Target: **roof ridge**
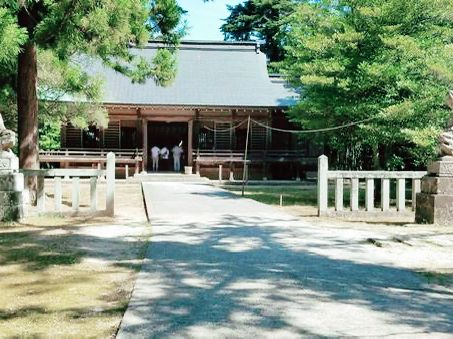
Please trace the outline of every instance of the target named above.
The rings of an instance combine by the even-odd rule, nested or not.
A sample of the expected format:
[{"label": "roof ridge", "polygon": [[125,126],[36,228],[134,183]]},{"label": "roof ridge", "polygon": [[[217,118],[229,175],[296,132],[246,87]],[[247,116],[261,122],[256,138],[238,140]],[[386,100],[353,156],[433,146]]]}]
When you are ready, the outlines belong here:
[{"label": "roof ridge", "polygon": [[[176,48],[181,49],[230,49],[245,50],[256,51],[256,52],[260,50],[260,43],[257,41],[226,41],[204,40],[181,40]],[[148,48],[152,49],[161,47],[168,46],[165,41],[161,40],[150,40],[144,48]]]},{"label": "roof ridge", "polygon": [[[254,45],[260,44],[260,42],[255,40],[239,41],[235,41],[227,40],[229,41],[221,40],[194,40],[188,39],[186,40],[182,40],[181,39],[180,44],[191,44],[212,45],[251,45],[256,46]],[[148,43],[164,43],[165,41],[160,39],[157,39],[153,40],[149,40]]]}]

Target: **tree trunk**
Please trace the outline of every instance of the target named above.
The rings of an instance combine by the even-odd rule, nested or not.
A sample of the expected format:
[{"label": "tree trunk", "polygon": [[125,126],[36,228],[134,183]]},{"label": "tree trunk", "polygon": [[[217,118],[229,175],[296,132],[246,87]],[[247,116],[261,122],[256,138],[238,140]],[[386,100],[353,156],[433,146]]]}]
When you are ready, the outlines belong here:
[{"label": "tree trunk", "polygon": [[379,152],[379,145],[377,144],[373,144],[371,148],[372,148],[372,170],[380,170]]},{"label": "tree trunk", "polygon": [[[36,46],[33,40],[35,30],[38,16],[37,2],[34,6],[30,4],[27,9],[24,4],[18,14],[18,22],[20,26],[26,28],[30,39],[22,46],[22,50],[18,57],[17,90],[18,126],[19,160],[19,166],[23,169],[39,169],[38,132],[38,120],[37,75],[37,55]],[[35,204],[37,182],[36,178],[29,178],[25,183],[30,193],[31,202]]]},{"label": "tree trunk", "polygon": [[[29,42],[23,46],[23,51],[19,54],[18,63],[17,94],[18,122],[19,156],[19,166],[23,169],[39,169],[38,130],[38,125],[37,112],[38,108],[37,91],[37,61],[36,48],[33,42]],[[32,205],[36,205],[37,177],[27,177],[25,183],[25,187],[29,192],[29,201]]]},{"label": "tree trunk", "polygon": [[[372,147],[372,152],[373,152],[372,156],[373,162],[372,166],[373,166],[372,170],[381,170],[380,161],[380,148],[378,144],[374,144]],[[374,199],[375,203],[381,203],[381,182],[375,182]]]},{"label": "tree trunk", "polygon": [[19,154],[19,159],[20,167],[26,169],[39,169],[38,148],[38,118],[37,113],[38,109],[37,90],[37,61],[36,48],[33,42],[28,42],[23,48],[22,52],[19,55],[18,63],[17,96],[18,120]]}]

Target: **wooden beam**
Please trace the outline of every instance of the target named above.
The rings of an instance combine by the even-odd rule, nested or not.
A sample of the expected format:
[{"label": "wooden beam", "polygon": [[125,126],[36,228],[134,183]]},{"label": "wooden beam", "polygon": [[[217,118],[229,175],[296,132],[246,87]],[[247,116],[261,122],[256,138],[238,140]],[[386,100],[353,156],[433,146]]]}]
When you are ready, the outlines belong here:
[{"label": "wooden beam", "polygon": [[178,116],[162,115],[156,116],[147,115],[146,118],[149,121],[168,122],[187,122],[193,119],[193,116],[186,116],[182,115]]},{"label": "wooden beam", "polygon": [[146,173],[147,170],[148,164],[148,152],[149,154],[148,147],[148,121],[145,117],[142,121],[142,126],[143,146],[143,169]]},{"label": "wooden beam", "polygon": [[192,166],[193,164],[193,120],[189,120],[191,121],[188,121],[188,139],[187,143],[188,147],[187,156],[188,162],[188,166]]}]

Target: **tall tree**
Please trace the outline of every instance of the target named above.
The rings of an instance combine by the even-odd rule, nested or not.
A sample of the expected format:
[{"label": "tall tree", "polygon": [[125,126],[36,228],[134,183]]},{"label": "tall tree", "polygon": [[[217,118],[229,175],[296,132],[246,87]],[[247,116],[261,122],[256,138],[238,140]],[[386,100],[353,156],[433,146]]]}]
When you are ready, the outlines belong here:
[{"label": "tall tree", "polygon": [[227,6],[230,13],[229,17],[225,19],[225,23],[221,27],[225,40],[246,41],[253,39],[264,40],[263,51],[268,57],[271,62],[281,61],[284,55],[284,32],[281,28],[284,19],[293,12],[300,0],[248,0],[235,6]]},{"label": "tall tree", "polygon": [[[401,168],[405,165],[423,166],[436,155],[437,134],[446,126],[450,113],[444,102],[447,91],[453,82],[453,1],[449,0],[324,0],[300,5],[295,13],[288,18],[286,26],[287,55],[283,69],[292,84],[301,89],[301,99],[298,105],[290,112],[290,116],[306,128],[319,128],[336,126],[369,118],[374,119],[334,133],[324,134],[325,141],[343,167],[378,166],[377,156],[380,152],[381,166]],[[375,161],[363,161],[368,157]]]},{"label": "tall tree", "polygon": [[[90,87],[89,78],[84,74],[82,69],[72,62],[77,56],[84,55],[101,59],[103,63],[131,77],[132,81],[141,81],[150,77],[159,83],[167,83],[173,78],[175,64],[171,52],[167,49],[160,49],[152,62],[135,56],[128,47],[132,45],[141,47],[152,37],[159,37],[170,43],[175,43],[181,34],[178,24],[183,10],[177,5],[176,0],[103,0],[0,0],[0,42],[4,40],[8,41],[8,49],[0,51],[0,70],[9,71],[10,77],[3,75],[0,81],[3,91],[15,92],[17,96],[17,105],[20,164],[22,168],[35,168],[39,167],[38,154],[38,52],[48,51],[62,70],[67,70],[66,75],[76,81],[65,86],[74,90]],[[13,61],[12,56],[18,58]]]}]

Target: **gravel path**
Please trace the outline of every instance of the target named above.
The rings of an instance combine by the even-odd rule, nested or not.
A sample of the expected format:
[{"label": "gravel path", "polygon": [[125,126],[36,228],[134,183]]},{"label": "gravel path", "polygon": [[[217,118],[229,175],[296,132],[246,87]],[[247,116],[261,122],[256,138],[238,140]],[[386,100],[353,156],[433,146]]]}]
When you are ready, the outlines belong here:
[{"label": "gravel path", "polygon": [[[153,234],[146,261],[138,278],[131,302],[123,320],[118,338],[140,337],[173,338],[285,338],[315,336],[336,336],[453,337],[453,290],[447,286],[435,285],[429,275],[420,273],[414,263],[403,265],[393,247],[381,246],[373,240],[382,236],[378,231],[315,225],[285,213],[278,209],[247,199],[241,199],[222,190],[207,185],[176,183],[150,183],[143,186],[152,225]],[[453,269],[451,253],[445,253],[444,269]],[[409,246],[399,242],[397,246]]]}]

